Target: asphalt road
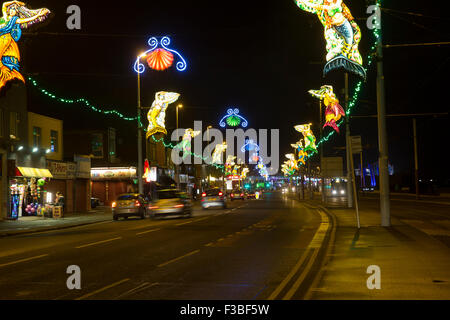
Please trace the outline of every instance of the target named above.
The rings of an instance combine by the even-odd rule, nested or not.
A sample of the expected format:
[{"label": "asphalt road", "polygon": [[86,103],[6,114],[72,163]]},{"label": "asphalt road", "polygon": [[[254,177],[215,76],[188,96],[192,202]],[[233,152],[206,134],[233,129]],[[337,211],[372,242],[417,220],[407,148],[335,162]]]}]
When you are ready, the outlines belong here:
[{"label": "asphalt road", "polygon": [[[191,299],[237,299],[242,300],[265,299],[300,299],[318,266],[317,250],[322,242],[324,214],[275,193],[266,195],[263,200],[239,201],[231,202],[226,210],[195,210],[193,218],[187,219],[144,220],[132,219],[106,222],[63,230],[4,238],[0,239],[0,299]],[[65,284],[69,275],[65,271],[71,264],[81,267],[81,290],[69,290]]]}]

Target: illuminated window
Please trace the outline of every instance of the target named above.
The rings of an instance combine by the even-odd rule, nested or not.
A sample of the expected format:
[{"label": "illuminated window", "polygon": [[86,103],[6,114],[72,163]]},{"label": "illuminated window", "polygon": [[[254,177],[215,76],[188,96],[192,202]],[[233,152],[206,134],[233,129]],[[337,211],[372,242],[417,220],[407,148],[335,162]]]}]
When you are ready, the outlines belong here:
[{"label": "illuminated window", "polygon": [[51,152],[58,152],[58,131],[52,130],[50,132],[50,141],[51,145],[50,150],[51,148]]},{"label": "illuminated window", "polygon": [[39,127],[33,127],[33,147],[40,147],[41,145],[41,128]]}]

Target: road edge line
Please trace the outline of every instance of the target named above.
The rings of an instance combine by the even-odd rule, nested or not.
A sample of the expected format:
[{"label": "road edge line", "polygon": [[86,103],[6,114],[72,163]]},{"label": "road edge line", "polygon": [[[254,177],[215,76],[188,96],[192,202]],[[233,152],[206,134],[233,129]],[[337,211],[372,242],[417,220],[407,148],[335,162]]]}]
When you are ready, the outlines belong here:
[{"label": "road edge line", "polygon": [[324,267],[330,263],[331,259],[330,255],[332,252],[335,244],[337,227],[337,222],[336,215],[324,207],[319,205],[319,208],[327,214],[331,218],[332,222],[332,227],[330,235],[328,241],[327,247],[325,251],[324,256],[319,266],[319,270],[315,276],[311,284],[307,290],[304,296],[304,300],[310,300],[313,294],[313,290],[316,289],[319,282],[323,277],[325,271]]}]

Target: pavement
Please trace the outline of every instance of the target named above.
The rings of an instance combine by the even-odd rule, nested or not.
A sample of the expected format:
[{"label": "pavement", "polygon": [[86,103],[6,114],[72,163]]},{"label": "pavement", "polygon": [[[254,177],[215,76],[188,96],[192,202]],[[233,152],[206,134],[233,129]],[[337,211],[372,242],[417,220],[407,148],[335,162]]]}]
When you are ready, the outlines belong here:
[{"label": "pavement", "polygon": [[[432,205],[426,203],[391,201],[391,227],[381,227],[378,199],[362,199],[360,211],[361,230],[356,227],[355,209],[349,209],[335,201],[327,205],[327,211],[335,216],[337,223],[335,241],[328,255],[319,280],[311,290],[310,299],[319,300],[367,300],[371,299],[384,300],[448,300],[450,296],[450,211],[447,205]],[[367,280],[373,274],[368,272],[368,266],[378,266],[380,270],[380,289],[368,289]],[[308,201],[317,206],[322,206],[319,201]]]},{"label": "pavement", "polygon": [[111,220],[111,213],[109,207],[98,207],[97,209],[87,212],[66,214],[61,218],[51,218],[32,216],[34,217],[21,217],[16,220],[0,220],[0,237],[11,236],[20,234],[24,234],[70,228],[77,226],[87,225],[101,222]]},{"label": "pavement", "polygon": [[[319,262],[328,241],[332,223],[323,211],[276,194],[266,194],[262,200],[237,201],[229,202],[227,209],[194,210],[192,218],[173,218],[157,220],[145,219],[112,220],[68,229],[26,234],[0,238],[0,300],[33,300],[38,299],[75,300],[128,300],[243,300],[302,299],[318,272]],[[69,276],[66,272],[69,266],[78,266],[81,271],[81,289],[70,290],[67,286]]]}]

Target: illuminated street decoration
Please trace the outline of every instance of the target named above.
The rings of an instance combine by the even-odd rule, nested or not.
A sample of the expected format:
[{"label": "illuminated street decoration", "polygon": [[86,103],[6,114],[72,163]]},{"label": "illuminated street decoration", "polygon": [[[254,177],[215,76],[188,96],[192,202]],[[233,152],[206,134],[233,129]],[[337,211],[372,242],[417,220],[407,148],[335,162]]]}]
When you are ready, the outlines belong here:
[{"label": "illuminated street decoration", "polygon": [[233,167],[235,165],[235,161],[234,160],[238,157],[230,155],[229,155],[225,163],[225,175],[228,176],[232,175]]},{"label": "illuminated street decoration", "polygon": [[165,126],[165,120],[166,110],[169,104],[173,103],[178,100],[180,95],[177,93],[161,91],[156,93],[154,101],[149,111],[147,116],[149,123],[146,136],[148,138],[156,133],[160,133],[167,134]]},{"label": "illuminated street decoration", "polygon": [[222,157],[223,151],[224,153],[227,148],[227,146],[226,142],[221,143],[223,144],[217,144],[215,148],[212,155],[212,163],[214,164],[218,164],[222,163]]},{"label": "illuminated street decoration", "polygon": [[345,111],[339,103],[339,101],[333,91],[333,87],[328,85],[323,85],[320,90],[310,90],[309,93],[313,96],[319,99],[324,101],[324,105],[326,106],[325,114],[325,118],[326,122],[323,127],[329,126],[339,133],[339,129],[336,123],[342,118],[340,117],[345,116]]},{"label": "illuminated street decoration", "polygon": [[304,137],[305,145],[304,150],[308,153],[316,153],[317,151],[316,143],[316,139],[311,129],[311,123],[307,124],[295,126],[295,130],[302,133]]},{"label": "illuminated street decoration", "polygon": [[291,146],[295,149],[296,149],[298,156],[298,163],[302,163],[304,166],[306,163],[306,159],[308,155],[304,150],[303,144],[303,140],[299,140],[296,144],[291,144]]},{"label": "illuminated street decoration", "polygon": [[248,122],[245,118],[240,115],[239,114],[239,109],[231,109],[231,108],[227,110],[227,115],[222,118],[219,123],[219,125],[223,128],[225,128],[227,124],[230,127],[237,127],[241,125],[241,126],[245,128],[248,126]]},{"label": "illuminated street decoration", "polygon": [[298,166],[297,161],[294,154],[286,154],[286,158],[288,158],[288,160],[284,162],[285,167],[290,175],[294,175],[298,169]]},{"label": "illuminated street decoration", "polygon": [[164,49],[159,48],[154,51],[148,54],[147,62],[149,67],[153,69],[158,71],[162,71],[167,69],[172,66],[174,59],[174,57],[172,53]]},{"label": "illuminated street decoration", "polygon": [[251,139],[247,139],[245,143],[241,148],[241,152],[250,151],[254,151],[258,152],[260,151],[260,147]]},{"label": "illuminated street decoration", "polygon": [[181,142],[180,141],[179,148],[181,148],[183,150],[184,156],[187,156],[191,151],[191,144],[192,138],[194,138],[200,134],[202,132],[200,131],[193,131],[195,130],[188,128],[190,129],[186,129]]},{"label": "illuminated street decoration", "polygon": [[187,69],[187,64],[185,60],[180,53],[172,49],[168,48],[171,42],[169,37],[165,36],[159,41],[155,36],[149,39],[148,43],[151,48],[139,56],[136,60],[134,67],[134,71],[141,74],[145,71],[145,66],[141,62],[141,58],[147,58],[147,62],[150,68],[161,71],[167,69],[172,66],[176,55],[180,60],[176,63],[176,67],[178,71],[183,71]]},{"label": "illuminated street decoration", "polygon": [[146,159],[144,163],[144,173],[143,177],[147,183],[150,183],[151,181],[150,172],[150,168],[148,160]]},{"label": "illuminated street decoration", "polygon": [[326,48],[328,53],[326,57],[327,63],[324,68],[324,75],[333,70],[342,68],[359,76],[366,79],[366,72],[362,65],[362,58],[359,52],[358,46],[361,39],[361,31],[350,11],[348,7],[344,4],[342,0],[295,0],[298,7],[303,10],[317,15],[325,30]]},{"label": "illuminated street decoration", "polygon": [[241,179],[246,179],[247,176],[249,172],[249,168],[246,167],[242,169],[241,174]]},{"label": "illuminated street decoration", "polygon": [[45,8],[35,10],[27,9],[24,3],[17,1],[4,2],[2,6],[2,11],[3,15],[0,19],[0,50],[1,54],[0,69],[0,89],[4,87],[7,82],[15,79],[26,82],[20,72],[20,55],[17,43],[20,39],[22,35],[22,29],[28,28],[34,24],[44,21],[51,12]]}]

